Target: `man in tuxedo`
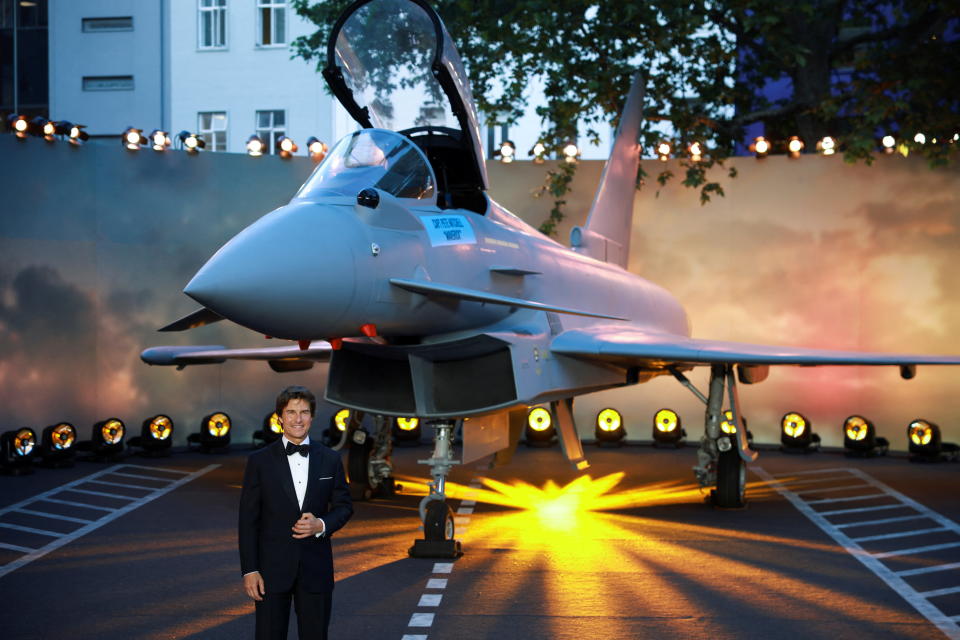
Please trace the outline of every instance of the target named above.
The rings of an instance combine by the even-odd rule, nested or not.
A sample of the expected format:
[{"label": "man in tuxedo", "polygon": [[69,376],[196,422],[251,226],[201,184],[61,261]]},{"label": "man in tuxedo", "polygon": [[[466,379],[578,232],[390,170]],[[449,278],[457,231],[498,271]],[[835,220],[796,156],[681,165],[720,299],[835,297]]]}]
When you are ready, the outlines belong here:
[{"label": "man in tuxedo", "polygon": [[291,598],[296,612],[300,639],[326,639],[330,616],[334,578],[330,537],[348,521],[353,511],[342,463],[338,453],[320,444],[311,442],[308,434],[316,407],[315,396],[305,387],[291,386],[281,391],[276,402],[276,411],[283,427],[283,437],[249,456],[244,476],[239,512],[239,544],[244,590],[255,602],[257,640],[283,640],[287,636]]}]

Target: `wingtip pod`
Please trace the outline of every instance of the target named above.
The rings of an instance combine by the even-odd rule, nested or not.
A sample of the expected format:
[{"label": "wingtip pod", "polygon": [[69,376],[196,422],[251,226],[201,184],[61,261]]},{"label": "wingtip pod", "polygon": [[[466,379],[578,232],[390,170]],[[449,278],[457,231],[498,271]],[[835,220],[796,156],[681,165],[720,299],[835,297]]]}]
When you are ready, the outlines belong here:
[{"label": "wingtip pod", "polygon": [[141,360],[149,365],[170,366],[189,364],[217,364],[225,362],[225,359],[216,359],[193,362],[183,356],[199,352],[206,352],[226,349],[219,345],[207,345],[205,346],[164,346],[145,349],[141,354]]},{"label": "wingtip pod", "polygon": [[645,82],[643,74],[639,72],[634,76],[622,113],[610,156],[605,166],[586,224],[582,227],[575,227],[571,234],[571,246],[578,252],[625,268],[628,260],[636,178],[640,160],[639,133],[642,120],[642,110]]}]

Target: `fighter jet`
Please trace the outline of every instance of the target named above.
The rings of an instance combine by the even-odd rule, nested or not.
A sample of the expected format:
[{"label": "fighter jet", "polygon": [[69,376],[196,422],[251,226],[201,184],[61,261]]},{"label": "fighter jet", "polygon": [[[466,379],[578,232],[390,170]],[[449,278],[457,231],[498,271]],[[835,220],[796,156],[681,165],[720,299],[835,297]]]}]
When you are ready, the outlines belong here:
[{"label": "fighter jet", "polygon": [[[629,92],[612,149],[585,225],[572,230],[569,248],[545,236],[490,199],[478,119],[464,67],[440,17],[423,0],[358,0],[341,14],[330,35],[323,74],[333,93],[361,127],[338,142],[288,204],[265,215],[221,247],[183,289],[204,308],[163,329],[184,330],[226,318],[263,335],[296,341],[297,345],[273,348],[157,347],[142,352],[147,364],[185,366],[237,359],[266,359],[276,371],[303,369],[329,359],[328,402],[378,416],[414,416],[434,425],[431,491],[419,508],[426,536],[413,551],[426,555],[459,554],[451,511],[445,501],[445,479],[453,460],[453,429],[464,419],[465,450],[476,437],[494,447],[516,445],[517,429],[511,439],[508,414],[550,402],[565,454],[578,469],[587,466],[571,410],[575,396],[670,375],[696,393],[707,406],[695,474],[703,487],[714,487],[715,503],[730,508],[744,503],[745,465],[758,455],[748,445],[737,395],[737,383],[761,383],[771,365],[893,365],[908,379],[919,365],[960,365],[960,356],[861,353],[722,342],[691,337],[686,312],[670,292],[627,271],[644,85],[638,74]],[[709,390],[701,394],[683,374],[696,366],[710,366]],[[734,435],[721,431],[725,406],[733,415]]]}]

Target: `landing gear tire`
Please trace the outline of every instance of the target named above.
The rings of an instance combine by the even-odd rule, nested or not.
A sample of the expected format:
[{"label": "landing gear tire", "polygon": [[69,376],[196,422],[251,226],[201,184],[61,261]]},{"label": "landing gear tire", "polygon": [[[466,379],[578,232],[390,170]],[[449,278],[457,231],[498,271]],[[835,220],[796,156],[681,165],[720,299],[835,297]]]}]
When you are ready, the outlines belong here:
[{"label": "landing gear tire", "polygon": [[452,510],[446,502],[441,500],[433,500],[428,505],[426,509],[426,515],[424,523],[424,536],[426,540],[444,541],[445,540],[453,540],[455,535],[454,518]]},{"label": "landing gear tire", "polygon": [[713,492],[714,503],[716,507],[733,509],[745,507],[746,466],[736,449],[720,453],[717,462],[717,483],[716,488]]},{"label": "landing gear tire", "polygon": [[[372,499],[376,487],[371,485],[369,463],[371,452],[372,440],[367,436],[361,444],[351,440],[348,452],[348,471],[350,480],[349,485],[350,495],[353,500],[366,501]],[[359,431],[356,433],[364,433]]]}]

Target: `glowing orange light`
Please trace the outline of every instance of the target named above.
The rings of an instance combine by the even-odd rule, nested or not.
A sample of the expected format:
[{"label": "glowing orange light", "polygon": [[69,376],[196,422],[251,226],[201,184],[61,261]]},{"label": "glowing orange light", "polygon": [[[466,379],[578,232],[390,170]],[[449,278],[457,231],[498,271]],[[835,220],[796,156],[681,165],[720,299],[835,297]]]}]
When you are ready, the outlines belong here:
[{"label": "glowing orange light", "polygon": [[860,441],[865,439],[868,431],[868,426],[866,420],[859,416],[852,416],[845,421],[845,428],[846,436],[851,440]]},{"label": "glowing orange light", "polygon": [[226,414],[219,412],[210,416],[207,421],[207,429],[210,435],[216,437],[220,437],[226,435],[229,431],[231,427],[230,419]]},{"label": "glowing orange light", "polygon": [[933,430],[930,424],[924,420],[916,420],[910,424],[909,431],[909,436],[912,442],[919,446],[925,446],[931,442],[933,435]]},{"label": "glowing orange light", "polygon": [[801,437],[805,431],[807,422],[801,414],[794,412],[792,412],[785,415],[782,420],[782,427],[786,435],[790,437],[797,438]]},{"label": "glowing orange light", "polygon": [[273,412],[269,419],[269,427],[272,432],[276,434],[283,434],[283,427],[281,422],[276,412]]},{"label": "glowing orange light", "polygon": [[124,436],[125,428],[122,422],[116,419],[110,419],[103,424],[101,428],[101,434],[104,442],[109,445],[113,445],[119,443]]},{"label": "glowing orange light", "polygon": [[416,429],[419,423],[418,418],[412,418],[398,417],[396,421],[397,425],[400,430],[407,431],[412,431]]}]

